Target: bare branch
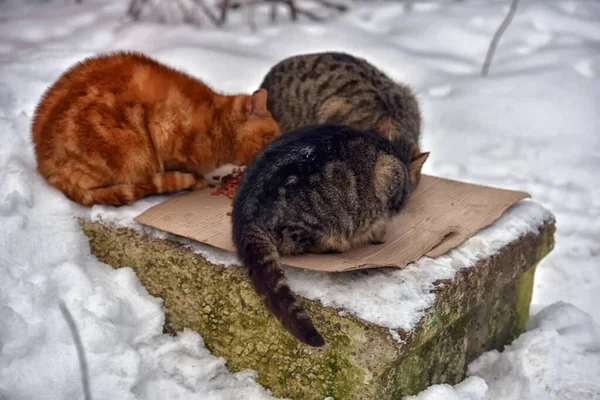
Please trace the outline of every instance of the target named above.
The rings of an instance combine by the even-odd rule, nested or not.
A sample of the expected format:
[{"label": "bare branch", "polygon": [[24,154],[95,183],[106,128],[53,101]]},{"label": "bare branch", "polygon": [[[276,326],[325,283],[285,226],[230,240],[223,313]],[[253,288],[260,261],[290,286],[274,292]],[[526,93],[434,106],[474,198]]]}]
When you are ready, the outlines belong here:
[{"label": "bare branch", "polygon": [[[155,10],[154,17],[163,22],[178,21],[199,26],[202,22],[201,14],[205,14],[210,21],[216,26],[223,26],[227,21],[230,10],[241,8],[245,7],[247,20],[251,30],[257,30],[254,6],[266,4],[270,6],[270,19],[273,23],[277,18],[280,5],[290,10],[289,14],[292,21],[297,21],[301,16],[314,21],[322,21],[326,19],[309,9],[301,8],[296,0],[245,0],[241,1],[231,0],[220,0],[215,7],[207,4],[206,0],[164,0],[168,5]],[[151,7],[153,3],[149,0],[130,0],[127,14],[135,20],[140,19],[146,7]],[[342,12],[347,10],[347,5],[336,3],[340,0],[311,0],[317,5]]]},{"label": "bare branch", "polygon": [[270,14],[270,18],[271,22],[275,22],[277,18],[278,9],[278,5],[277,2],[272,1],[271,4]]},{"label": "bare branch", "polygon": [[148,0],[131,0],[129,6],[127,13],[130,16],[135,20],[138,20],[140,15],[141,15],[142,7],[147,1]]},{"label": "bare branch", "polygon": [[257,27],[255,20],[255,7],[249,6],[246,9],[247,18],[249,27],[252,32],[256,32],[258,28]]},{"label": "bare branch", "polygon": [[516,13],[519,0],[512,0],[509,11],[506,16],[502,23],[493,37],[488,50],[481,73],[484,77],[488,75],[490,66],[497,46],[501,37],[504,33],[512,21]]},{"label": "bare branch", "polygon": [[294,0],[284,0],[285,3],[289,6],[290,10],[290,16],[291,20],[296,21],[298,17],[298,14],[296,6],[294,2]]},{"label": "bare branch", "polygon": [[194,13],[185,5],[180,1],[176,1],[179,9],[183,16],[183,22],[186,23],[197,25],[201,25],[201,21],[197,19],[194,17]]},{"label": "bare branch", "polygon": [[82,377],[82,383],[85,400],[90,400],[92,399],[90,391],[88,369],[87,363],[79,331],[75,322],[65,303],[61,300],[59,300],[59,307],[62,314],[69,327],[77,351]]},{"label": "bare branch", "polygon": [[336,10],[340,12],[344,12],[347,11],[347,6],[342,4],[338,4],[331,2],[327,0],[314,0],[318,3],[326,7],[335,9]]},{"label": "bare branch", "polygon": [[283,2],[289,6],[290,10],[290,16],[291,20],[295,21],[297,20],[299,15],[303,15],[310,19],[314,21],[321,21],[324,19],[309,11],[301,9],[296,6],[295,0],[283,0]]},{"label": "bare branch", "polygon": [[323,22],[321,21],[325,20],[321,17],[307,10],[299,9],[297,9],[297,14],[306,16],[308,18],[313,21]]},{"label": "bare branch", "polygon": [[197,4],[213,23],[214,24],[218,26],[220,23],[220,21],[215,14],[213,14],[209,7],[202,1],[204,0],[193,0],[195,4]]},{"label": "bare branch", "polygon": [[224,24],[226,20],[227,12],[228,8],[229,10],[230,0],[222,0],[221,8],[221,12],[220,19],[218,24],[219,26]]}]

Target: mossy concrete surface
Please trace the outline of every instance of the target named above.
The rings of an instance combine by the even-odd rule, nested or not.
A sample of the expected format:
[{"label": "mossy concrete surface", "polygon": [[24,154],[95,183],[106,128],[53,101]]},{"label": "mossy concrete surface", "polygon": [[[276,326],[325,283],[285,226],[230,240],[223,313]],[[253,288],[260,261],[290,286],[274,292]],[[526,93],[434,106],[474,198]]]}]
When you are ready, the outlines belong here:
[{"label": "mossy concrete surface", "polygon": [[317,349],[301,344],[284,330],[267,311],[240,267],[213,265],[191,250],[173,241],[156,239],[132,230],[81,220],[81,226],[89,238],[92,252],[102,261],[116,268],[130,266],[151,295],[163,298],[166,314],[165,332],[174,333],[187,328],[200,332],[211,353],[225,358],[232,372],[251,368],[259,372],[257,381],[271,390],[275,396],[304,400],[321,399],[330,396],[336,399],[399,399],[403,396],[415,394],[434,383],[456,383],[464,378],[467,364],[484,351],[501,348],[525,329],[536,264],[553,248],[554,224],[543,224],[537,233],[529,233],[516,240],[491,257],[480,261],[473,267],[460,270],[453,279],[436,283],[436,301],[418,325],[411,332],[397,331],[405,343],[401,344],[391,337],[389,330],[348,315],[340,317],[339,310],[324,307],[318,302],[300,299],[327,341],[326,347]]}]

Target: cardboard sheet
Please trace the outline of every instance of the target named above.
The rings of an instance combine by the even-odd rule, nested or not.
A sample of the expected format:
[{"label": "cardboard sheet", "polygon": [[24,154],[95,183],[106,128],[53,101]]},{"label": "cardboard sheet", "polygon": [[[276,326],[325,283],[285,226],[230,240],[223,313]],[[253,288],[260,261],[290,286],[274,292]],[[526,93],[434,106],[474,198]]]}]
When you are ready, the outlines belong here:
[{"label": "cardboard sheet", "polygon": [[[312,254],[283,258],[282,262],[287,265],[319,271],[336,272],[379,267],[396,267],[401,268],[425,255],[435,258],[456,247],[483,228],[495,221],[509,207],[520,200],[531,196],[523,192],[499,189],[423,175],[420,184],[401,213],[391,221],[386,242],[380,245],[365,245],[341,254],[316,255]],[[178,196],[147,210],[135,218],[136,222],[223,249],[234,251],[231,235],[231,217],[227,214],[232,208],[232,201],[224,196],[214,196],[210,194],[212,190],[207,189]]]}]

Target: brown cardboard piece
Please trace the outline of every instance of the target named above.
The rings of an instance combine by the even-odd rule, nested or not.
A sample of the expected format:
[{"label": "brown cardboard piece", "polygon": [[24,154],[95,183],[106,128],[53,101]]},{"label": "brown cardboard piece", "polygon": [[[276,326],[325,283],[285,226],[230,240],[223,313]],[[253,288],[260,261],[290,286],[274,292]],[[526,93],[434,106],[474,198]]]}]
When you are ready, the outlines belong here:
[{"label": "brown cardboard piece", "polygon": [[[401,213],[391,221],[386,242],[380,245],[366,245],[352,249],[342,254],[310,254],[281,258],[284,264],[296,267],[327,272],[336,272],[379,267],[396,267],[401,268],[425,255],[435,258],[456,247],[483,228],[495,221],[509,207],[520,200],[531,196],[524,192],[505,190],[423,175],[420,184]],[[231,217],[227,214],[232,208],[232,201],[224,196],[212,196],[209,189],[184,194],[152,207],[135,218],[139,223],[230,251],[234,251],[231,235]]]}]

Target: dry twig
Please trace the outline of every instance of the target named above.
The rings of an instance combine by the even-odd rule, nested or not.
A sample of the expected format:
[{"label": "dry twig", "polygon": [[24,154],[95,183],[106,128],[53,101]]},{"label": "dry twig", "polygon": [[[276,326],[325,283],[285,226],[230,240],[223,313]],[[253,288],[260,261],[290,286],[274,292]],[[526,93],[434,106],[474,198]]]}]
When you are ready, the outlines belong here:
[{"label": "dry twig", "polygon": [[229,9],[230,5],[230,0],[222,0],[221,6],[221,10],[219,22],[218,22],[217,26],[223,25],[224,24],[226,20],[227,10]]},{"label": "dry twig", "polygon": [[69,327],[76,348],[82,376],[82,383],[85,400],[90,400],[92,399],[90,391],[88,369],[87,363],[79,331],[75,322],[65,303],[61,300],[59,300],[59,307],[62,314]]},{"label": "dry twig", "polygon": [[197,4],[207,16],[211,21],[211,22],[217,26],[219,25],[220,20],[211,10],[204,2],[203,0],[193,0],[195,4]]},{"label": "dry twig", "polygon": [[144,4],[147,3],[147,0],[131,0],[127,13],[130,16],[135,20],[138,20],[141,14],[142,9]]},{"label": "dry twig", "polygon": [[346,5],[333,3],[327,0],[314,0],[318,3],[326,7],[335,9],[336,11],[343,12],[347,11],[347,9]]},{"label": "dry twig", "polygon": [[[195,11],[199,10],[216,26],[222,26],[226,23],[229,10],[246,7],[247,19],[249,25],[252,30],[256,30],[255,13],[254,7],[263,4],[270,4],[269,17],[272,22],[275,22],[278,16],[279,7],[283,6],[289,9],[289,16],[292,21],[296,21],[302,16],[313,21],[323,21],[324,17],[320,16],[312,11],[299,6],[297,0],[245,0],[241,1],[231,0],[221,0],[216,9],[212,9],[204,0],[191,0],[187,2],[182,0],[165,0],[163,1],[175,2],[175,7],[182,16],[182,22],[197,25],[201,25],[202,20]],[[145,7],[152,7],[152,2],[148,0],[130,0],[127,14],[135,20],[139,20]],[[315,3],[323,7],[335,10],[339,12],[343,12],[347,10],[347,5],[337,3],[331,0],[311,0]],[[162,7],[162,15],[158,15],[159,19],[164,22],[173,20],[169,7]]]},{"label": "dry twig", "polygon": [[509,11],[506,16],[502,23],[494,35],[490,44],[484,63],[481,73],[484,77],[488,75],[490,66],[497,46],[501,37],[504,33],[512,21],[516,13],[519,0],[512,0]]}]

